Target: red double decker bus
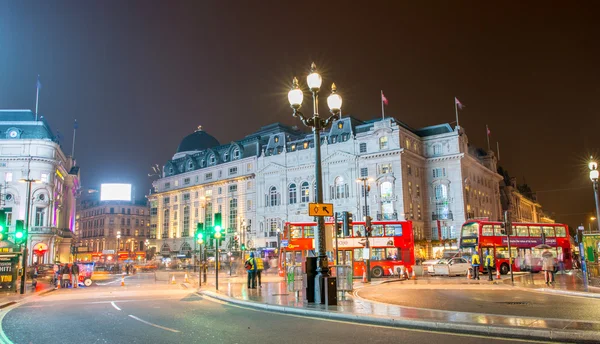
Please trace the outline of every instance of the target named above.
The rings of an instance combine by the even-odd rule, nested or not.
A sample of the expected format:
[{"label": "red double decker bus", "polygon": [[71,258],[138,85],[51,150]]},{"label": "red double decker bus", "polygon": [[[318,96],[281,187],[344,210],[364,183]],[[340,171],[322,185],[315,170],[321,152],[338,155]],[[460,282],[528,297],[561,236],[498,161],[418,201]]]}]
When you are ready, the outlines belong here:
[{"label": "red double decker bus", "polygon": [[[370,248],[369,257],[371,261],[371,277],[382,277],[396,272],[396,267],[403,266],[409,269],[415,264],[414,249],[414,240],[412,222],[408,221],[372,221],[372,232],[369,238]],[[337,265],[353,265],[353,276],[362,276],[365,265],[364,259],[366,239],[365,234],[365,222],[353,222],[352,233],[347,236],[337,238],[338,251],[336,256],[336,241],[332,222],[326,222],[326,246],[331,249],[326,250],[332,253],[329,257],[330,263],[335,262],[338,256]],[[298,265],[303,262],[309,251],[314,250],[314,234],[316,226],[315,221],[305,223],[287,223],[283,235],[279,263],[279,271],[282,277],[288,266]]]},{"label": "red double decker bus", "polygon": [[[564,268],[568,270],[572,268],[572,257],[571,246],[567,226],[563,224],[533,223],[512,223],[512,234],[510,238],[511,248],[511,256],[513,260],[513,271],[541,271],[542,254],[547,250],[556,258],[563,256]],[[501,274],[509,273],[509,259],[507,230],[503,226],[503,222],[471,220],[462,225],[460,241],[460,248],[464,255],[472,255],[477,249],[483,263],[483,253],[488,249],[496,258]],[[543,248],[542,244],[547,244],[550,248]]]}]

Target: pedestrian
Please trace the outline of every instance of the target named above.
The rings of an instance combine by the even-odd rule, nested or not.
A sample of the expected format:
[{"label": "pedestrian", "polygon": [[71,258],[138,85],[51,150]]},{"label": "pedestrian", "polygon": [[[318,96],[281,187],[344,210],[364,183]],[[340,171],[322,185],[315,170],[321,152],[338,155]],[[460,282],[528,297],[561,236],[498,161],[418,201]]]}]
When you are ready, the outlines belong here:
[{"label": "pedestrian", "polygon": [[[258,255],[255,259],[256,265],[256,277],[258,280],[258,287],[261,288],[262,288],[261,278],[262,272],[264,269],[264,263],[261,257],[259,256]],[[255,283],[254,283],[255,285],[257,284]]]},{"label": "pedestrian", "polygon": [[551,253],[547,250],[542,254],[542,271],[544,272],[545,284],[548,285],[552,283],[554,283],[553,273],[554,269],[554,259]]},{"label": "pedestrian", "polygon": [[494,260],[494,256],[491,254],[489,250],[486,250],[485,255],[485,266],[488,271],[489,281],[493,281],[493,272],[495,264]]},{"label": "pedestrian", "polygon": [[78,288],[79,272],[79,267],[77,263],[73,263],[71,269],[72,282],[73,288]]},{"label": "pedestrian", "polygon": [[129,275],[130,269],[130,264],[126,264],[125,270],[126,268],[126,274]]},{"label": "pedestrian", "polygon": [[71,269],[70,269],[68,264],[64,264],[63,268],[62,269],[62,287],[67,289],[70,283],[70,279]]},{"label": "pedestrian", "polygon": [[59,283],[60,278],[59,278],[61,271],[60,272],[60,267],[58,263],[55,263],[53,266],[53,283],[56,290],[58,286],[60,282]]},{"label": "pedestrian", "polygon": [[473,254],[471,260],[471,262],[473,270],[473,279],[479,280],[479,271],[480,261],[480,257],[477,251],[477,249]]},{"label": "pedestrian", "polygon": [[559,271],[561,274],[565,272],[564,265],[564,255],[562,251],[563,250],[561,250],[558,255],[557,260],[558,258]]},{"label": "pedestrian", "polygon": [[256,289],[256,282],[255,278],[256,270],[256,264],[254,258],[254,253],[251,252],[250,255],[249,259],[245,262],[245,268],[248,273],[248,277],[247,282],[249,290],[250,289]]}]

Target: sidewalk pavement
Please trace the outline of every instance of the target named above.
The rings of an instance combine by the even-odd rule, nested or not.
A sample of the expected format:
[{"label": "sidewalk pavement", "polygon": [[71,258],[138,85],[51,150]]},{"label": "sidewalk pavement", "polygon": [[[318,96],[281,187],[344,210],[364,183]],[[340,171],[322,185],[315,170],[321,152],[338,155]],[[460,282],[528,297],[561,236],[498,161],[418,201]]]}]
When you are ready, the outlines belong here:
[{"label": "sidewalk pavement", "polygon": [[[263,288],[248,289],[243,276],[225,278],[219,282],[219,291],[214,289],[214,279],[209,279],[201,288],[200,295],[238,305],[272,311],[362,323],[440,331],[466,333],[507,337],[546,340],[557,340],[600,343],[600,322],[557,319],[543,319],[537,318],[435,310],[405,307],[369,301],[358,297],[353,294],[347,295],[346,300],[338,300],[338,305],[326,307],[303,301],[301,292],[297,299],[294,292],[288,290],[286,283],[279,276],[263,276]],[[384,280],[372,284],[388,282]]]},{"label": "sidewalk pavement", "polygon": [[20,289],[20,282],[17,286],[17,292],[14,291],[10,292],[4,292],[0,293],[0,309],[5,308],[35,296],[43,295],[54,290],[54,286],[48,281],[39,279],[37,285],[34,291],[30,281],[29,280],[26,286],[24,295],[19,293]]}]

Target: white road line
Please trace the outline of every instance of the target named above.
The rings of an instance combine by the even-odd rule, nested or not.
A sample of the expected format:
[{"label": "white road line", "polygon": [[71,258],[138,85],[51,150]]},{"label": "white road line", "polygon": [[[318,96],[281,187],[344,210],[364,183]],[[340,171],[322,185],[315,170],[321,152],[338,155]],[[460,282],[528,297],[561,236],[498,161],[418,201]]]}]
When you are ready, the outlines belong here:
[{"label": "white road line", "polygon": [[111,304],[113,307],[119,311],[121,311],[121,309],[113,302],[111,302]]},{"label": "white road line", "polygon": [[179,333],[180,331],[173,329],[169,328],[154,324],[139,318],[133,315],[129,315],[129,317],[151,326],[176,333]]}]

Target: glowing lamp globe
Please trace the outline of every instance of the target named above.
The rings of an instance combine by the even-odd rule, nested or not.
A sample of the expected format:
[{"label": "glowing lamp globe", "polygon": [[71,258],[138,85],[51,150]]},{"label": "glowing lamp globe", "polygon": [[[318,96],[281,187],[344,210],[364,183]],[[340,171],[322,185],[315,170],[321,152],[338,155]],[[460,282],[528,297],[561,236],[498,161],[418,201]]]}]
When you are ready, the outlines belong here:
[{"label": "glowing lamp globe", "polygon": [[307,77],[307,83],[311,91],[316,91],[320,89],[322,82],[322,78],[318,72],[316,70],[316,66],[313,61],[311,65],[311,72]]}]

